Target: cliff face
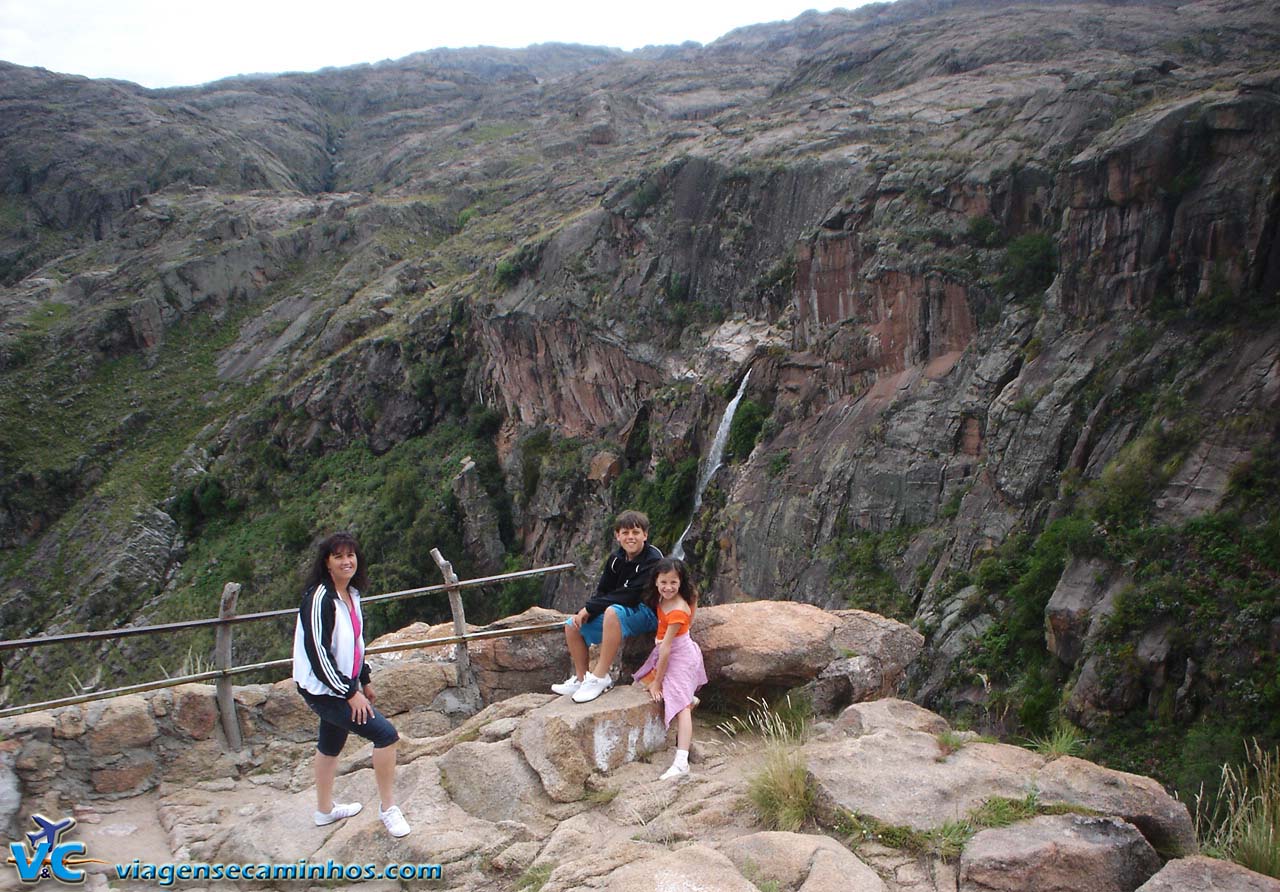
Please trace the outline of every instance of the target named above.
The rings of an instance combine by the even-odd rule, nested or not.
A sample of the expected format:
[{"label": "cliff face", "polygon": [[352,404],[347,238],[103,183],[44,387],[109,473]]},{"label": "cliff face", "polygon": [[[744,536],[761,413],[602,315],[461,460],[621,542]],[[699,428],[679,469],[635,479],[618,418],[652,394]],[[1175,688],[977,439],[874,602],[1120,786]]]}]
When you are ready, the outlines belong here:
[{"label": "cliff face", "polygon": [[[209,612],[223,577],[238,575],[263,604],[287,604],[309,538],[338,524],[357,527],[386,589],[432,581],[426,550],[439,544],[461,569],[496,566],[499,542],[510,564],[579,562],[543,592],[504,588],[482,614],[538,600],[564,610],[580,603],[606,546],[604,517],[630,504],[654,514],[656,543],[668,550],[691,511],[694,470],[739,379],[752,369],[726,468],[714,478],[685,546],[711,599],[790,598],[828,606],[865,606],[916,621],[929,640],[914,690],[930,703],[979,709],[984,720],[1035,730],[1059,712],[1099,728],[1145,715],[1185,728],[1212,707],[1237,715],[1274,699],[1275,629],[1273,516],[1259,496],[1275,479],[1280,198],[1280,23],[1267,3],[1205,1],[1179,5],[902,3],[739,30],[712,44],[624,53],[577,47],[431,52],[380,65],[153,91],[5,65],[0,110],[0,406],[0,528],[3,634]],[[1210,585],[1157,598],[1151,580],[1209,568],[1205,523],[1253,558]],[[133,540],[169,543],[113,596],[102,594],[99,542]],[[1133,583],[1130,595],[1090,596],[1082,562]],[[1241,661],[1203,634],[1219,622],[1241,623]],[[126,650],[92,656],[125,673],[156,657]],[[59,659],[44,656],[12,673],[22,690]],[[1248,681],[1251,700],[1224,693],[1223,678]]]}]

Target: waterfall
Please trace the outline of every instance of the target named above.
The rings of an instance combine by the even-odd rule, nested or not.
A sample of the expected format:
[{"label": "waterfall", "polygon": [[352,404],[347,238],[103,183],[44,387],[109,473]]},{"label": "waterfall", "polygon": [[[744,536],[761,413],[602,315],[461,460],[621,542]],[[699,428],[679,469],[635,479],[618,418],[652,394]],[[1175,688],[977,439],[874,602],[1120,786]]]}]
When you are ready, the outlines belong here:
[{"label": "waterfall", "polygon": [[710,450],[697,478],[693,507],[690,520],[671,551],[671,557],[684,559],[683,541],[691,529],[701,504],[704,492],[715,472],[721,467],[722,459],[734,415],[745,391],[750,374],[748,369],[741,382],[734,397],[728,404],[712,442]]}]

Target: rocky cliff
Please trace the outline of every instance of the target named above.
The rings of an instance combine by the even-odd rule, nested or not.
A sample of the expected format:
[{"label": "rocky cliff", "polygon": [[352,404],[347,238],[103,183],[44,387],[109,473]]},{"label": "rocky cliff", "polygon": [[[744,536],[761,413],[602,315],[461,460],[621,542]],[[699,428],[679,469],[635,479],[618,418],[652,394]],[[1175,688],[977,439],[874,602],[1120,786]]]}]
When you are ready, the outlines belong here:
[{"label": "rocky cliff", "polygon": [[[1177,741],[1225,756],[1242,733],[1279,737],[1276,516],[1280,252],[1280,21],[1268,2],[1110,3],[902,2],[743,29],[710,44],[621,53],[567,46],[427,53],[376,65],[156,91],[5,65],[0,96],[0,624],[5,636],[211,614],[223,581],[243,581],[252,607],[290,605],[309,541],[335,525],[358,530],[384,590],[433,582],[429,548],[439,546],[462,573],[573,560],[579,569],[539,590],[511,584],[470,607],[483,620],[529,605],[577,606],[607,545],[605,518],[626,505],[647,509],[664,550],[689,521],[697,465],[740,378],[752,370],[724,469],[712,480],[685,546],[713,602],[763,597],[872,609],[914,622],[927,638],[910,693],[1000,732],[1042,733],[1061,717],[1088,727],[1125,765],[1172,773]],[[106,677],[150,677],[209,647],[201,640],[22,655],[5,668],[11,700],[29,700],[101,666]],[[432,603],[387,612],[379,628],[443,613]],[[282,635],[243,643],[247,655],[283,653]]]}]

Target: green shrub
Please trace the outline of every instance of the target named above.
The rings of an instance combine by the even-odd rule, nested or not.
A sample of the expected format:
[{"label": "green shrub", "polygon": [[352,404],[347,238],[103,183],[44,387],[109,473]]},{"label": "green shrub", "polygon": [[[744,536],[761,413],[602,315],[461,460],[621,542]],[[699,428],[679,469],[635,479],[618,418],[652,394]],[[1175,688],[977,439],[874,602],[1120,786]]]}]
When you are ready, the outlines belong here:
[{"label": "green shrub", "polygon": [[762,822],[768,829],[795,832],[814,819],[816,792],[801,753],[796,749],[778,745],[771,745],[766,748],[764,764],[760,771],[749,778],[748,785],[748,797]]},{"label": "green shrub", "polygon": [[900,526],[883,531],[856,530],[835,537],[830,548],[834,551],[833,576],[847,589],[846,602],[849,607],[873,612],[902,621],[908,621],[914,612],[911,596],[902,590],[891,568],[896,563],[900,561],[917,528],[910,526]]},{"label": "green shrub", "polygon": [[1052,238],[1044,233],[1027,233],[1009,242],[1002,267],[1002,274],[999,280],[999,289],[1004,292],[1012,292],[1019,297],[1027,297],[1044,290],[1051,284],[1057,269],[1056,249]]},{"label": "green shrub", "polygon": [[632,209],[637,217],[642,215],[658,202],[661,197],[661,191],[655,180],[648,180],[640,185],[633,194],[630,204]]},{"label": "green shrub", "polygon": [[972,244],[979,247],[990,248],[999,247],[1004,241],[1004,237],[997,222],[989,216],[974,216],[969,219],[966,232],[966,239]]},{"label": "green shrub", "polygon": [[[495,590],[491,600],[493,607],[492,612],[495,618],[503,618],[517,614],[539,603],[543,587],[543,577],[532,576],[521,579],[505,582]],[[513,555],[507,557],[502,573],[511,573],[530,568],[525,566],[521,559]]]},{"label": "green shrub", "polygon": [[539,892],[547,882],[554,871],[556,865],[550,862],[528,867],[517,881],[515,886],[516,892]]},{"label": "green shrub", "polygon": [[764,424],[769,415],[769,410],[763,405],[749,398],[744,398],[739,404],[732,420],[726,444],[725,453],[726,460],[745,459],[751,452],[760,438]]},{"label": "green shrub", "polygon": [[240,508],[240,501],[229,497],[225,486],[220,480],[209,475],[204,475],[195,484],[180,491],[175,500],[174,507],[174,519],[178,521],[187,536],[191,536],[198,532],[207,522],[233,514]]},{"label": "green shrub", "polygon": [[494,275],[497,285],[502,288],[509,288],[516,284],[521,278],[533,272],[540,263],[544,243],[525,243],[513,253],[499,260],[496,266]]}]

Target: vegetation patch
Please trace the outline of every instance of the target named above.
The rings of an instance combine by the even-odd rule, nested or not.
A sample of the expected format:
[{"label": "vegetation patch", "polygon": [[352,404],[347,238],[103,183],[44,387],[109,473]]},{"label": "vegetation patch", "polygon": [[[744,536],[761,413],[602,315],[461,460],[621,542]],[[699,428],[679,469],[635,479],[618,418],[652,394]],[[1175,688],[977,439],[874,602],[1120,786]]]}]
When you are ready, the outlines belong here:
[{"label": "vegetation patch", "polygon": [[787,696],[771,704],[759,699],[751,701],[755,707],[744,716],[737,716],[717,728],[732,737],[745,733],[759,737],[765,744],[764,763],[760,770],[748,778],[748,798],[761,821],[768,829],[795,832],[816,820],[816,790],[800,749],[808,735],[813,713],[807,701]]},{"label": "vegetation patch", "polygon": [[1025,298],[1041,292],[1051,284],[1057,270],[1057,260],[1056,247],[1051,236],[1045,233],[1037,232],[1021,235],[1009,241],[1001,267],[1001,273],[997,286],[1001,292],[1012,292],[1016,297]]},{"label": "vegetation patch", "polygon": [[1051,732],[1045,735],[1033,737],[1027,742],[1031,749],[1051,760],[1064,756],[1077,756],[1083,754],[1088,741],[1081,730],[1064,719],[1060,719]]},{"label": "vegetation patch", "polygon": [[728,461],[743,460],[748,457],[761,437],[766,420],[770,413],[768,408],[762,404],[749,398],[744,398],[738,405],[730,426],[724,456]]},{"label": "vegetation patch", "polygon": [[847,529],[840,523],[836,536],[827,547],[833,558],[833,580],[845,594],[847,606],[866,610],[908,623],[914,614],[913,594],[902,590],[892,569],[898,566],[918,528],[907,524],[882,531]]},{"label": "vegetation patch", "polygon": [[1195,800],[1195,822],[1201,849],[1205,854],[1230,860],[1256,872],[1280,879],[1280,748],[1265,749],[1253,740],[1241,765],[1223,765],[1216,791],[1208,795],[1202,790]]},{"label": "vegetation patch", "polygon": [[644,511],[650,519],[650,540],[661,544],[665,551],[676,542],[690,519],[696,489],[699,460],[697,456],[690,456],[674,464],[665,458],[660,462],[652,479],[646,479],[638,469],[629,468],[618,477],[612,486],[613,504],[622,508],[630,508]]}]

